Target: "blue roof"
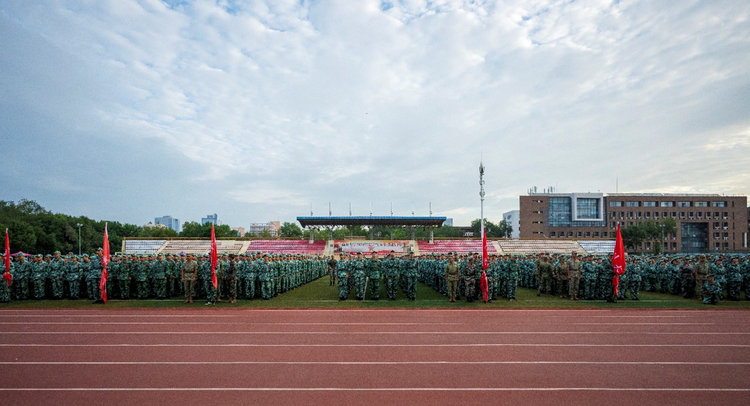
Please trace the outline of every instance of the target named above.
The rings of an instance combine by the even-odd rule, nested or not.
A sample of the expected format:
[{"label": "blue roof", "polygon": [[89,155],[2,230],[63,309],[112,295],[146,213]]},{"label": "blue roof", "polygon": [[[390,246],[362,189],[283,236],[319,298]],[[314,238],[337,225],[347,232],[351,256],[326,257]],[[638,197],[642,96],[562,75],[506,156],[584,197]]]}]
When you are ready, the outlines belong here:
[{"label": "blue roof", "polygon": [[317,226],[346,226],[350,225],[373,226],[383,225],[398,226],[427,226],[440,227],[446,221],[447,217],[431,217],[409,216],[342,216],[338,217],[330,216],[317,216],[315,217],[297,217],[297,221],[304,227]]}]

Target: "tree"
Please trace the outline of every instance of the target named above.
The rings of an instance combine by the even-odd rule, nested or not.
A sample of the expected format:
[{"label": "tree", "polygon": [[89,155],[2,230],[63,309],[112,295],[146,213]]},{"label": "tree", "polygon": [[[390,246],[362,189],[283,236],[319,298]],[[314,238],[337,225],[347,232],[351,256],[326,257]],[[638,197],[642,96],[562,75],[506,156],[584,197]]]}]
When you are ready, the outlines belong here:
[{"label": "tree", "polygon": [[[487,238],[499,238],[510,237],[513,228],[502,219],[497,225],[493,223],[487,219],[484,220],[485,226],[485,231]],[[475,219],[471,224],[472,229],[475,237],[481,237],[481,219]]]},{"label": "tree", "polygon": [[642,243],[647,239],[647,235],[646,231],[643,227],[636,223],[630,226],[623,228],[621,231],[622,236],[625,247],[630,247],[632,250],[636,250],[641,247]]},{"label": "tree", "polygon": [[303,233],[302,234],[302,229],[295,223],[285,222],[280,226],[280,231],[281,237],[292,238],[301,238]]}]

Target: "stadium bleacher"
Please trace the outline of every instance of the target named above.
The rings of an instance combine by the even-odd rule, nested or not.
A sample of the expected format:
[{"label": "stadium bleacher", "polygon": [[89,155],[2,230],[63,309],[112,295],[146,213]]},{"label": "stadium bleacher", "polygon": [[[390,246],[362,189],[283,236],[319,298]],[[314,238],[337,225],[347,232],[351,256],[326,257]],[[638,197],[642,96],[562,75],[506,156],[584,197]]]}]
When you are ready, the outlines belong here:
[{"label": "stadium bleacher", "polygon": [[497,242],[503,252],[511,254],[532,254],[545,253],[569,254],[574,251],[583,254],[586,252],[577,241],[533,240],[499,240]]},{"label": "stadium bleacher", "polygon": [[247,250],[248,253],[255,252],[290,254],[322,255],[326,247],[326,240],[316,240],[311,244],[306,240],[254,240],[249,243]]},{"label": "stadium bleacher", "polygon": [[167,240],[125,240],[125,245],[124,252],[130,254],[149,254],[154,253],[162,247]]},{"label": "stadium bleacher", "polygon": [[615,242],[614,240],[604,240],[600,241],[578,241],[582,248],[586,250],[588,253],[595,254],[610,254],[614,252]]},{"label": "stadium bleacher", "polygon": [[[451,252],[455,253],[464,254],[472,252],[481,253],[482,251],[482,240],[436,240],[431,244],[427,241],[419,240],[418,243],[419,254],[440,253],[447,253]],[[488,253],[495,253],[497,252],[494,246],[488,242],[487,246],[488,250]]]},{"label": "stadium bleacher", "polygon": [[[204,255],[210,252],[211,246],[210,240],[170,240],[161,252],[167,254],[173,254],[188,253],[200,255]],[[236,254],[243,246],[243,241],[225,240],[217,240],[217,249],[218,253],[232,253]]]}]

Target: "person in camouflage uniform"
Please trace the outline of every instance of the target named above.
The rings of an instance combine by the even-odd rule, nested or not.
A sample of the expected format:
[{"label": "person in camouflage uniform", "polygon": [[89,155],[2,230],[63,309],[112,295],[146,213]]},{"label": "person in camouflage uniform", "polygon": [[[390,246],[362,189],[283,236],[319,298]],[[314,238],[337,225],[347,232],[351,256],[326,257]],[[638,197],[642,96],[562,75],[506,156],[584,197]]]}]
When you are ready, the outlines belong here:
[{"label": "person in camouflage uniform", "polygon": [[514,256],[509,259],[509,261],[506,266],[507,270],[507,299],[510,301],[516,301],[516,293],[519,275],[519,265],[517,264],[516,257]]},{"label": "person in camouflage uniform", "polygon": [[382,268],[381,261],[379,258],[378,252],[374,251],[372,254],[372,258],[368,261],[368,266],[367,275],[371,289],[370,290],[371,300],[379,300],[380,294],[380,281]]},{"label": "person in camouflage uniform", "polygon": [[710,267],[707,261],[706,255],[700,255],[699,262],[695,264],[694,268],[695,276],[695,293],[699,300],[703,300],[703,287],[707,279],[707,277],[710,273]]},{"label": "person in camouflage uniform", "polygon": [[386,293],[390,301],[396,300],[397,288],[398,284],[399,272],[399,265],[395,259],[395,255],[392,250],[388,257],[382,264],[382,268],[384,276],[385,285]]},{"label": "person in camouflage uniform", "polygon": [[467,298],[467,302],[473,302],[476,295],[475,293],[476,275],[477,271],[474,262],[474,258],[470,258],[464,272],[465,294]]},{"label": "person in camouflage uniform", "polygon": [[163,254],[159,253],[156,259],[149,264],[151,269],[153,280],[153,290],[156,297],[159,301],[167,297],[167,278],[168,280],[167,271],[167,263],[164,259]]},{"label": "person in camouflage uniform", "polygon": [[135,260],[131,264],[132,277],[134,277],[136,282],[136,292],[138,300],[144,300],[148,298],[149,294],[148,276],[149,272],[145,257],[135,257]]},{"label": "person in camouflage uniform", "polygon": [[727,287],[728,299],[732,301],[740,301],[740,292],[743,279],[738,257],[732,257],[730,264],[726,267],[727,277]]},{"label": "person in camouflage uniform", "polygon": [[[33,295],[36,300],[40,300],[44,299],[45,293],[45,283],[47,278],[46,273],[47,268],[46,264],[42,259],[41,253],[33,258],[30,264],[32,285],[33,287]],[[50,258],[48,254],[47,258]]]},{"label": "person in camouflage uniform", "polygon": [[349,290],[349,280],[348,262],[346,254],[342,253],[337,263],[337,277],[338,281],[339,301],[343,301],[348,298]]},{"label": "person in camouflage uniform", "polygon": [[[11,298],[11,286],[6,279],[0,277],[0,303],[8,303]],[[2,269],[0,272],[4,274],[6,272],[5,265],[5,260],[4,253],[0,252],[0,262]],[[10,268],[9,272],[11,279],[11,284],[15,273],[15,266],[14,262],[10,261]]]},{"label": "person in camouflage uniform", "polygon": [[116,262],[118,266],[117,281],[118,288],[120,293],[120,298],[123,300],[130,300],[130,286],[132,278],[130,272],[131,268],[129,260],[118,257],[116,258]]},{"label": "person in camouflage uniform", "polygon": [[19,254],[15,257],[16,261],[16,273],[13,278],[12,287],[15,293],[16,300],[24,300],[28,299],[30,294],[29,283],[31,276],[31,269],[30,262],[28,262],[23,254]]},{"label": "person in camouflage uniform", "polygon": [[185,293],[185,303],[193,303],[193,298],[195,294],[195,285],[198,273],[198,265],[194,257],[191,253],[182,264],[181,271],[181,281],[184,286],[183,290]]},{"label": "person in camouflage uniform", "polygon": [[549,261],[549,256],[544,255],[539,263],[538,263],[536,272],[539,281],[538,286],[537,296],[540,296],[543,291],[547,296],[551,296],[551,284],[553,269],[552,265]]},{"label": "person in camouflage uniform", "polygon": [[270,300],[273,294],[272,289],[273,285],[271,271],[271,266],[274,262],[268,263],[269,256],[265,254],[262,261],[258,265],[258,269],[259,281],[261,285],[261,294],[262,300]]},{"label": "person in camouflage uniform", "polygon": [[58,300],[62,299],[64,290],[65,262],[61,255],[60,251],[55,251],[54,256],[48,264],[48,271],[47,273],[51,283],[52,293],[53,298]]},{"label": "person in camouflage uniform", "polygon": [[705,282],[702,289],[702,300],[703,304],[709,304],[716,305],[719,303],[722,289],[718,283],[714,279],[714,274],[708,274]]}]

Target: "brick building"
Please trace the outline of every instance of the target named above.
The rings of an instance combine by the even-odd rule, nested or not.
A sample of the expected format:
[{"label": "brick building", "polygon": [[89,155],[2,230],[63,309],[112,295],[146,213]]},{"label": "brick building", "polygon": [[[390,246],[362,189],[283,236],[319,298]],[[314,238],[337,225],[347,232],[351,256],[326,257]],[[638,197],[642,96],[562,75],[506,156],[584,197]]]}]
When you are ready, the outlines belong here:
[{"label": "brick building", "polygon": [[[623,228],[644,221],[659,221],[667,217],[676,219],[676,235],[667,235],[664,242],[665,252],[728,252],[747,251],[748,217],[747,196],[736,196],[685,194],[658,194],[546,193],[532,193],[526,196],[520,196],[520,221],[521,239],[558,239],[591,240],[614,239],[618,221]],[[652,250],[651,242],[645,242],[641,250],[648,251]]]}]

